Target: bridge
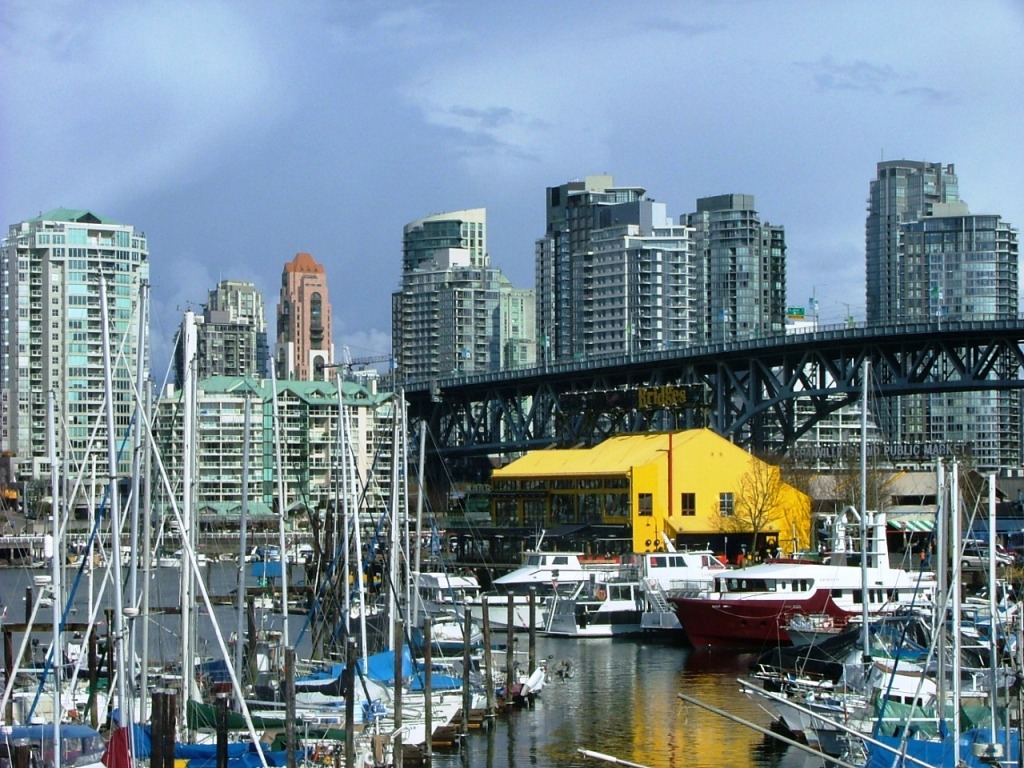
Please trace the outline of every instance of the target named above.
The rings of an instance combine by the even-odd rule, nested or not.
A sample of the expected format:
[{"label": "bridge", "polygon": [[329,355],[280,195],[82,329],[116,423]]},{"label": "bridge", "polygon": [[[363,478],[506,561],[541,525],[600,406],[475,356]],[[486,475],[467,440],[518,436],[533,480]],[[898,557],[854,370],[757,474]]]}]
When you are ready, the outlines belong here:
[{"label": "bridge", "polygon": [[[818,422],[862,396],[864,362],[870,361],[872,397],[1022,388],[1024,363],[1024,316],[1010,319],[961,321],[943,319],[924,323],[872,326],[859,324],[830,327],[818,331],[589,360],[460,377],[406,385],[410,419],[428,424],[437,457],[457,461],[561,445],[592,444],[616,432],[708,427],[753,451],[783,453]],[[619,397],[627,392],[648,391],[644,399]]]}]

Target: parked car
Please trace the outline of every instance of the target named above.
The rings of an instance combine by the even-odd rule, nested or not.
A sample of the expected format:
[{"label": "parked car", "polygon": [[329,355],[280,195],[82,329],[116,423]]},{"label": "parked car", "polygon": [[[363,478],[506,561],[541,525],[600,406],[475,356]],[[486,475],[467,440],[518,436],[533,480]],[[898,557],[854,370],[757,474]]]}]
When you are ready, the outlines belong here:
[{"label": "parked car", "polygon": [[[961,551],[961,567],[969,569],[982,569],[988,567],[989,559],[989,542],[982,539],[966,539],[963,543],[963,547]],[[995,551],[995,558],[997,567],[1014,564],[1014,556],[997,543]]]}]

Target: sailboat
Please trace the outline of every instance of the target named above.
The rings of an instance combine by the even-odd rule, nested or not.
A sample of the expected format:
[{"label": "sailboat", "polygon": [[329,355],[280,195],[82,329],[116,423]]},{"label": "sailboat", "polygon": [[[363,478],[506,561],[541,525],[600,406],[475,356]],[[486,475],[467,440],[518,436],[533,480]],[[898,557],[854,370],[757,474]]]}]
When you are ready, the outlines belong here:
[{"label": "sailboat", "polygon": [[[950,585],[953,651],[947,682],[944,653],[939,653],[940,669],[937,678],[938,723],[937,734],[929,738],[907,728],[893,735],[877,733],[862,745],[865,768],[881,768],[885,766],[926,765],[936,768],[979,768],[996,764],[1019,765],[1022,757],[1020,727],[1008,728],[1000,712],[998,631],[989,632],[990,641],[987,700],[989,705],[988,723],[981,727],[962,728],[962,713],[965,703],[962,687],[960,643],[961,637],[961,587],[960,570],[962,565],[960,527],[958,464],[953,462],[948,494],[953,546]],[[998,616],[996,592],[996,554],[994,545],[990,548],[989,569],[989,611],[994,624]],[[994,475],[990,475],[988,483],[989,495],[989,542],[995,542],[996,499]],[[940,553],[947,550],[941,543],[945,520],[940,520]],[[940,557],[940,571],[946,570],[947,558]]]}]

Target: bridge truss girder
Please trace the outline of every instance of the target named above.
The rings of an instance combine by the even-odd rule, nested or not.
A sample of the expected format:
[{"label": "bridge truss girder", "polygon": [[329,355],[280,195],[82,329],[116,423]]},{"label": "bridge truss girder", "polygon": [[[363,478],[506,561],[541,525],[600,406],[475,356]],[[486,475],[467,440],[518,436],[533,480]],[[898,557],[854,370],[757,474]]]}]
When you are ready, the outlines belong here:
[{"label": "bridge truss girder", "polygon": [[[929,393],[1022,388],[1024,321],[996,321],[853,329],[721,345],[676,353],[649,353],[644,356],[499,374],[441,383],[432,393],[428,388],[407,390],[411,418],[426,420],[437,440],[438,451],[446,457],[517,453],[555,445],[593,444],[614,433],[708,426],[751,450],[784,452],[819,421],[861,397],[864,362],[871,362],[871,396],[886,397]],[[704,408],[584,411],[570,412],[559,407],[563,394],[691,384],[703,384],[706,395]],[[797,400],[811,405],[798,411]]]}]

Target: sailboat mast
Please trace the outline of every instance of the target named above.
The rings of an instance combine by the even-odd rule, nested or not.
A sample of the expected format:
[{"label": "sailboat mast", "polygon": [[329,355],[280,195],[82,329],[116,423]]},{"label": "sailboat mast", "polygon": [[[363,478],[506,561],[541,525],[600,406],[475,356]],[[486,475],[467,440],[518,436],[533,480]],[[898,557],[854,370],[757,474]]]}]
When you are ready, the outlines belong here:
[{"label": "sailboat mast", "polygon": [[989,659],[990,689],[989,698],[991,725],[991,744],[996,744],[997,732],[997,671],[998,651],[997,634],[998,630],[997,617],[996,548],[996,475],[992,472],[989,476],[989,514],[988,525],[989,547],[988,577],[990,625],[989,638],[990,642]]},{"label": "sailboat mast", "polygon": [[141,567],[143,574],[142,607],[140,612],[143,617],[141,636],[142,653],[140,687],[143,697],[143,705],[140,711],[140,719],[148,721],[149,711],[145,703],[149,689],[149,638],[150,572],[152,565],[152,522],[151,518],[152,502],[152,447],[149,443],[149,416],[152,412],[152,389],[148,381],[145,387],[143,417],[147,435],[146,449],[144,455],[144,475],[146,479],[143,488],[145,496],[143,503],[143,518],[142,523],[144,534],[142,541],[142,560]]},{"label": "sailboat mast", "polygon": [[[937,635],[936,653],[938,660],[938,673],[936,677],[937,700],[941,708],[946,700],[946,675],[947,657],[946,634],[946,619],[949,596],[949,547],[950,506],[945,464],[940,459],[936,466],[937,508],[937,528],[935,548],[936,552],[936,598],[934,625]],[[938,712],[940,718],[945,716],[944,708]]]},{"label": "sailboat mast", "polygon": [[401,398],[400,391],[395,393],[393,401],[392,445],[391,450],[391,475],[389,505],[390,514],[389,573],[388,605],[389,649],[397,649],[397,640],[395,636],[396,620],[399,616],[398,609],[397,591],[399,587],[398,572],[399,544],[398,528],[399,524],[398,506],[399,466],[404,457],[400,442],[399,410]]},{"label": "sailboat mast", "polygon": [[[350,540],[347,535],[351,524],[354,537],[354,554],[356,586],[360,620],[360,638],[363,669],[368,669],[367,606],[366,587],[364,579],[364,563],[362,557],[362,538],[360,510],[360,501],[363,496],[358,486],[358,472],[354,446],[349,428],[347,405],[344,407],[344,421],[345,449],[347,457],[347,483],[345,532],[346,558],[348,556]],[[350,590],[348,583],[349,573],[346,569],[345,578],[346,596]]]},{"label": "sailboat mast", "polygon": [[413,590],[412,627],[419,627],[419,611],[421,600],[419,589],[419,582],[421,571],[422,531],[422,522],[425,497],[424,474],[426,433],[427,429],[427,422],[423,419],[420,423],[420,433],[417,480],[418,484],[417,494],[415,550],[414,560],[415,564],[415,572]]},{"label": "sailboat mast", "polygon": [[[245,576],[247,544],[248,500],[248,483],[250,467],[251,411],[251,397],[247,394],[244,406],[242,469],[240,509],[240,541],[237,580],[236,642],[234,650],[234,661],[236,673],[240,680],[243,679],[243,652],[245,644],[245,620],[246,580]],[[255,647],[255,638],[249,638],[249,642]]]},{"label": "sailboat mast", "polygon": [[182,358],[184,362],[183,392],[182,497],[180,532],[183,546],[183,555],[181,571],[181,612],[182,670],[182,704],[179,714],[179,722],[183,730],[187,729],[187,719],[185,713],[192,698],[194,653],[192,619],[194,588],[193,569],[186,559],[191,536],[193,508],[193,478],[195,445],[197,336],[194,313],[190,310],[184,313]]},{"label": "sailboat mast", "polygon": [[[140,497],[142,462],[142,453],[144,445],[145,417],[145,403],[143,394],[145,390],[145,367],[147,292],[148,285],[144,282],[140,286],[138,309],[138,325],[136,343],[136,371],[134,435],[130,515],[130,554],[128,600],[129,606],[134,609],[138,604],[139,536]],[[129,627],[130,649],[129,657],[133,664],[137,654],[138,640],[135,620],[131,619]],[[144,720],[145,708],[140,709],[140,715]],[[141,689],[142,697],[146,696],[146,689]],[[144,532],[148,535],[148,529]]]},{"label": "sailboat mast", "polygon": [[[51,586],[53,593],[52,623],[53,627],[52,646],[54,693],[53,737],[55,746],[54,753],[54,768],[61,768],[62,755],[60,729],[62,717],[61,694],[62,651],[60,641],[60,618],[61,614],[60,595],[60,579],[62,571],[60,551],[59,483],[56,442],[56,396],[52,389],[49,394],[47,419],[48,443],[51,467],[51,505],[53,540],[51,565],[52,569]],[[27,641],[29,632],[24,635]],[[11,685],[10,679],[7,686]]]},{"label": "sailboat mast", "polygon": [[952,567],[952,615],[953,623],[952,640],[953,644],[952,657],[952,689],[954,708],[951,718],[953,722],[954,765],[960,765],[960,741],[961,729],[959,713],[961,698],[961,681],[960,676],[961,654],[962,566],[961,558],[962,540],[959,483],[959,463],[954,459],[951,466],[950,487],[951,529],[954,555]]},{"label": "sailboat mast", "polygon": [[122,723],[129,723],[127,709],[124,636],[124,612],[121,567],[121,513],[117,479],[117,454],[114,413],[110,338],[106,279],[100,279],[103,357],[107,434],[110,518],[112,549],[112,568],[114,607],[114,642],[118,644],[115,650],[117,685],[117,704],[121,711]]},{"label": "sailboat mast", "polygon": [[342,555],[343,593],[342,608],[344,615],[345,634],[346,642],[351,636],[351,590],[348,579],[351,573],[350,552],[350,507],[354,491],[349,480],[349,454],[347,440],[347,412],[344,401],[341,375],[339,371],[336,375],[338,402],[338,422],[337,431],[339,463],[339,492],[335,507],[335,531],[342,530]]},{"label": "sailboat mast", "polygon": [[285,528],[286,503],[281,450],[280,419],[279,413],[276,371],[272,365],[273,401],[273,418],[277,484],[279,505],[278,514],[279,549],[280,553],[282,617],[283,624],[282,635],[283,648],[290,648],[289,631],[288,592],[287,587],[288,577],[287,554]]},{"label": "sailboat mast", "polygon": [[862,640],[862,654],[866,660],[869,656],[869,629],[868,546],[868,526],[872,526],[872,540],[875,536],[873,516],[869,516],[867,497],[867,422],[870,369],[870,360],[865,359],[863,367],[861,418],[860,471],[860,509],[861,513],[860,532],[861,566]]}]

